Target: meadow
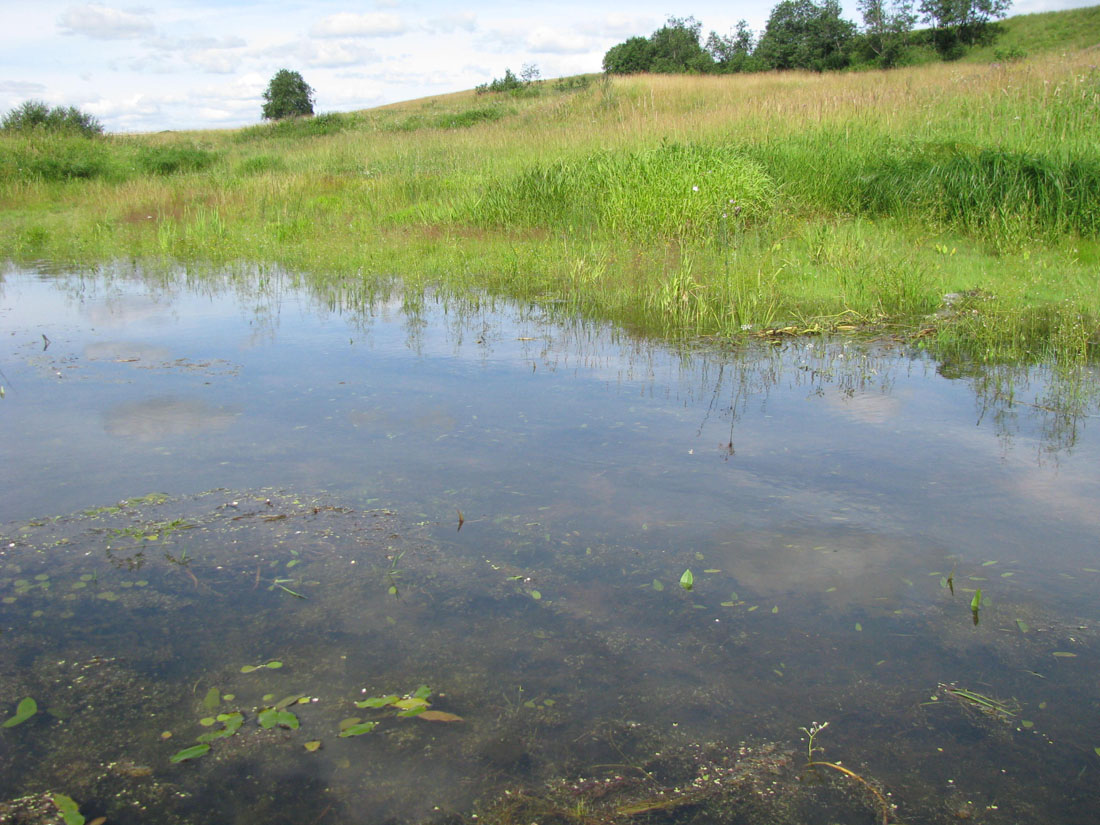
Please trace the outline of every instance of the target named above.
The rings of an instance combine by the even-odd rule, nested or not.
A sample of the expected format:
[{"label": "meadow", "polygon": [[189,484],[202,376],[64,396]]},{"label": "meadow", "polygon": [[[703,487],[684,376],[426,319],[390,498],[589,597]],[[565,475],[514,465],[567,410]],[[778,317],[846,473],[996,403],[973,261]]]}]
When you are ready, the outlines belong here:
[{"label": "meadow", "polygon": [[617,323],[637,332],[679,339],[837,332],[896,336],[960,361],[1083,364],[1100,354],[1100,68],[1096,50],[1080,49],[1006,61],[929,64],[883,72],[579,78],[567,83],[545,82],[518,95],[459,93],[354,113],[333,113],[230,131],[123,135],[94,138],[0,135],[0,244],[12,260],[84,265],[129,258],[146,266],[279,266],[326,287],[363,291],[399,282],[411,295],[427,287],[446,292],[502,296]]}]

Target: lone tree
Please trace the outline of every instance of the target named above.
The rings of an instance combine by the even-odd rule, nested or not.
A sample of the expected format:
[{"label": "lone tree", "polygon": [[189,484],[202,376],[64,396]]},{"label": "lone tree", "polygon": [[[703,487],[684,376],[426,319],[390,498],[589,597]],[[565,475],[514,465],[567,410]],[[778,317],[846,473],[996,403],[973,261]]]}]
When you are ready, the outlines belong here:
[{"label": "lone tree", "polygon": [[265,101],[262,112],[264,120],[278,120],[288,117],[313,115],[314,92],[298,72],[281,69],[273,77],[263,95]]}]

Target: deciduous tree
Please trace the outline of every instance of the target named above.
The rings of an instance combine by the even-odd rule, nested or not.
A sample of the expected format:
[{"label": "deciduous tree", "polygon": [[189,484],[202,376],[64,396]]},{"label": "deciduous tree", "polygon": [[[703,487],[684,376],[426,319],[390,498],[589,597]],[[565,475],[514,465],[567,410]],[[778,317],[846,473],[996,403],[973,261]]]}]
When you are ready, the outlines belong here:
[{"label": "deciduous tree", "polygon": [[273,77],[263,95],[265,101],[262,110],[264,120],[279,120],[287,117],[300,116],[309,116],[313,114],[314,92],[298,72],[281,69]]}]

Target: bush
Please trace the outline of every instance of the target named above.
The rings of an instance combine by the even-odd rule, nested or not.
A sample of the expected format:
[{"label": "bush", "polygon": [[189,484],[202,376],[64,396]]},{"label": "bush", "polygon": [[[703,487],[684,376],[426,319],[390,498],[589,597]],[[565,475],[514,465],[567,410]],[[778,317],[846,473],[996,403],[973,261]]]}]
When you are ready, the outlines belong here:
[{"label": "bush", "polygon": [[171,145],[167,146],[144,146],[139,149],[137,157],[138,167],[147,174],[169,175],[184,172],[200,171],[208,167],[215,161],[217,156],[213,153],[190,145]]},{"label": "bush", "polygon": [[102,134],[103,128],[96,118],[73,107],[56,106],[51,109],[45,102],[37,100],[28,100],[5,115],[0,123],[0,128],[8,132],[39,130],[60,133],[74,133],[89,137]]}]

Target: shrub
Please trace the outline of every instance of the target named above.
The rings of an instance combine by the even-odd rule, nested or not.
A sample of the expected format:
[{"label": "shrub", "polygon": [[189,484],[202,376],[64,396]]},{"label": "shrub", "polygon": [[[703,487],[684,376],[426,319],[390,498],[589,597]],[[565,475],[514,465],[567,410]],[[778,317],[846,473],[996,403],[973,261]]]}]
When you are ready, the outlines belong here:
[{"label": "shrub", "polygon": [[75,133],[90,137],[102,134],[103,128],[96,118],[73,107],[56,106],[51,109],[45,102],[37,100],[28,100],[5,115],[0,123],[0,128],[8,132],[39,130],[63,133]]}]

